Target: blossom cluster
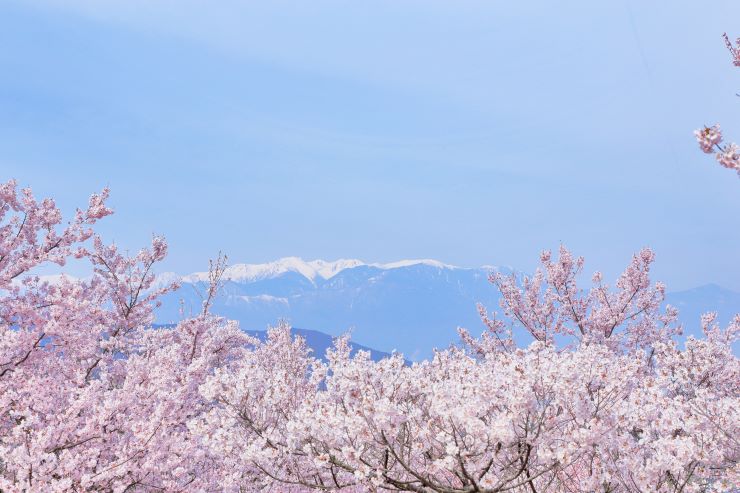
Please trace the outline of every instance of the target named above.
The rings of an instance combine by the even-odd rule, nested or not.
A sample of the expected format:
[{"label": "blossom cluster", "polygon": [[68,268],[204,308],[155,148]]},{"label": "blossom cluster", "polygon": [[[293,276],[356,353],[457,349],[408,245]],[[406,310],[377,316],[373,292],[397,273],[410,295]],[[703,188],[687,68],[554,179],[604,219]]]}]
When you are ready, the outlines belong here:
[{"label": "blossom cluster", "polygon": [[[111,212],[105,205],[106,190],[59,232],[62,216],[51,200],[38,201],[11,181],[0,187],[0,491],[103,491],[107,492],[204,491],[310,491],[460,493],[729,492],[740,485],[740,363],[730,347],[740,336],[740,314],[723,330],[710,313],[700,320],[705,336],[677,346],[676,309],[663,307],[664,287],[648,278],[654,255],[648,248],[638,252],[612,287],[596,272],[589,290],[578,287],[585,262],[565,249],[541,254],[542,268],[529,277],[491,275],[490,280],[502,292],[500,317],[479,308],[486,330],[479,338],[460,328],[461,344],[437,351],[431,360],[410,364],[397,354],[375,362],[367,352],[351,353],[348,337],[338,337],[321,361],[285,323],[271,329],[265,342],[246,335],[233,323],[211,315],[208,310],[224,267],[223,258],[213,263],[204,311],[169,328],[152,328],[152,310],[159,296],[174,286],[155,287],[153,271],[167,253],[166,241],[156,236],[151,245],[130,258],[92,233],[92,224]],[[62,264],[69,256],[89,261],[94,273],[90,279],[46,283],[31,270],[47,262]],[[513,339],[518,330],[529,334],[533,343],[519,348]]]},{"label": "blossom cluster", "polygon": [[730,143],[725,145],[721,145],[722,139],[722,133],[719,124],[716,124],[711,127],[704,127],[695,131],[694,134],[702,151],[708,154],[714,153],[717,160],[720,165],[726,168],[736,170],[740,176],[740,147],[734,143]]}]

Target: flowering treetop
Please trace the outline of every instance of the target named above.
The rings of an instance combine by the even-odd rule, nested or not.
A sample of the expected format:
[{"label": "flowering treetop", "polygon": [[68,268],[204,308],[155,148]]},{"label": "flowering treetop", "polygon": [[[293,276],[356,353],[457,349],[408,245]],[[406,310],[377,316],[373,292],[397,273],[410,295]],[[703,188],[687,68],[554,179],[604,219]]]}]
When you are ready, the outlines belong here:
[{"label": "flowering treetop", "polygon": [[[197,491],[212,489],[211,475],[216,459],[196,443],[186,424],[210,405],[197,388],[217,368],[227,364],[252,341],[236,325],[208,315],[207,308],[195,318],[182,321],[174,329],[151,330],[152,310],[159,296],[175,286],[153,289],[154,266],[166,256],[167,243],[160,237],[131,257],[120,253],[115,245],[105,245],[92,229],[97,221],[113,212],[106,206],[107,190],[92,196],[86,209],[77,210],[70,222],[63,226],[61,213],[52,199],[36,200],[29,189],[19,190],[13,180],[0,185],[0,491]],[[64,277],[57,283],[44,282],[32,270],[47,263],[63,265],[70,257],[89,262],[94,272],[89,280],[77,280]]]}]

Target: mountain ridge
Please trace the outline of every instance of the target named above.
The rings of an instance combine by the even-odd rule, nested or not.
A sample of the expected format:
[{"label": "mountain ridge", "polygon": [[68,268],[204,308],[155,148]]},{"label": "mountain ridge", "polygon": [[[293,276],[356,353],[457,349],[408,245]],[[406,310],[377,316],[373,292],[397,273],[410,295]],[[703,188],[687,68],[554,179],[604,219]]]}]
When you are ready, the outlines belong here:
[{"label": "mountain ridge", "polygon": [[[464,268],[447,264],[431,259],[409,259],[386,263],[369,263],[356,259],[340,259],[333,261],[327,261],[319,259],[307,261],[299,257],[285,257],[274,261],[256,264],[240,263],[230,265],[225,269],[223,279],[228,280],[247,282],[273,278],[289,272],[299,273],[308,280],[315,281],[319,279],[328,280],[345,270],[363,266],[367,266],[385,270],[400,268],[415,265],[427,265],[439,268],[456,269],[464,269]],[[178,278],[185,282],[191,283],[208,280],[208,272],[198,272],[182,275],[172,272],[164,272],[157,277],[166,280],[173,280]]]}]

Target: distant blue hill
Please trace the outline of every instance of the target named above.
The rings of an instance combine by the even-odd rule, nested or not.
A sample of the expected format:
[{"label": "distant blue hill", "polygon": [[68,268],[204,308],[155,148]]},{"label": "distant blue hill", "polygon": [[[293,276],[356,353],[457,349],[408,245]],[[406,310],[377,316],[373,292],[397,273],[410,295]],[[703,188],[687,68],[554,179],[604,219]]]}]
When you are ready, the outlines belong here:
[{"label": "distant blue hill", "polygon": [[[486,279],[494,267],[459,268],[431,260],[403,261],[390,264],[365,264],[356,260],[306,262],[295,257],[266,264],[237,264],[226,270],[224,286],[212,309],[214,313],[239,321],[242,328],[249,332],[262,331],[282,318],[299,327],[310,327],[311,347],[324,348],[330,344],[331,338],[351,330],[352,340],[379,355],[397,350],[413,361],[431,356],[433,348],[444,348],[458,341],[457,326],[466,327],[474,336],[485,330],[475,306],[480,302],[490,310],[498,310],[499,293]],[[666,302],[678,307],[686,333],[700,335],[699,318],[704,311],[718,311],[723,325],[740,309],[740,294],[714,285],[707,285],[695,289],[668,294]],[[182,277],[183,285],[178,291],[164,296],[163,305],[156,312],[160,324],[180,320],[180,299],[186,311],[198,312],[202,303],[198,293],[205,290],[204,273],[197,273]],[[176,276],[162,275],[161,282],[166,282]],[[521,343],[530,342],[522,336]]]}]

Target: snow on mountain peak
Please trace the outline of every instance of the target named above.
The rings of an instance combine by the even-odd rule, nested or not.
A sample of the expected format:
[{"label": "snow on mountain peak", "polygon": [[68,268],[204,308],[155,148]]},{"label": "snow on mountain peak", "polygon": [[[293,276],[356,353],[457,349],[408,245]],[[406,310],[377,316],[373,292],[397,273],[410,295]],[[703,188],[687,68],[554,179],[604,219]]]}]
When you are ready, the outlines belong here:
[{"label": "snow on mountain peak", "polygon": [[[352,259],[342,259],[332,262],[322,260],[306,261],[298,257],[286,257],[275,261],[261,264],[235,264],[228,267],[224,273],[224,279],[240,282],[248,282],[277,277],[288,272],[296,272],[312,281],[318,277],[329,279],[344,269],[366,264],[358,260]],[[183,281],[190,282],[205,281],[209,278],[206,272],[198,272],[183,277]]]},{"label": "snow on mountain peak", "polygon": [[[317,260],[306,261],[298,257],[286,257],[275,261],[261,264],[235,264],[228,267],[224,273],[223,279],[239,282],[250,282],[273,278],[289,272],[295,272],[314,282],[318,277],[327,280],[344,270],[360,266],[369,266],[387,270],[422,264],[438,268],[451,269],[456,267],[429,259],[404,260],[388,263],[373,263],[369,264],[356,259],[341,259],[334,261]],[[208,272],[196,272],[180,278],[185,282],[208,281]]]},{"label": "snow on mountain peak", "polygon": [[313,269],[314,267],[316,273],[324,279],[329,279],[343,270],[360,266],[365,265],[362,261],[355,259],[341,259],[333,262],[329,262],[321,260],[315,260],[308,263]]},{"label": "snow on mountain peak", "polygon": [[392,269],[406,267],[416,265],[425,265],[443,269],[453,269],[457,268],[456,266],[445,264],[436,260],[430,259],[413,259],[409,260],[402,260],[394,262],[383,264],[370,264],[370,265],[384,269]]}]

